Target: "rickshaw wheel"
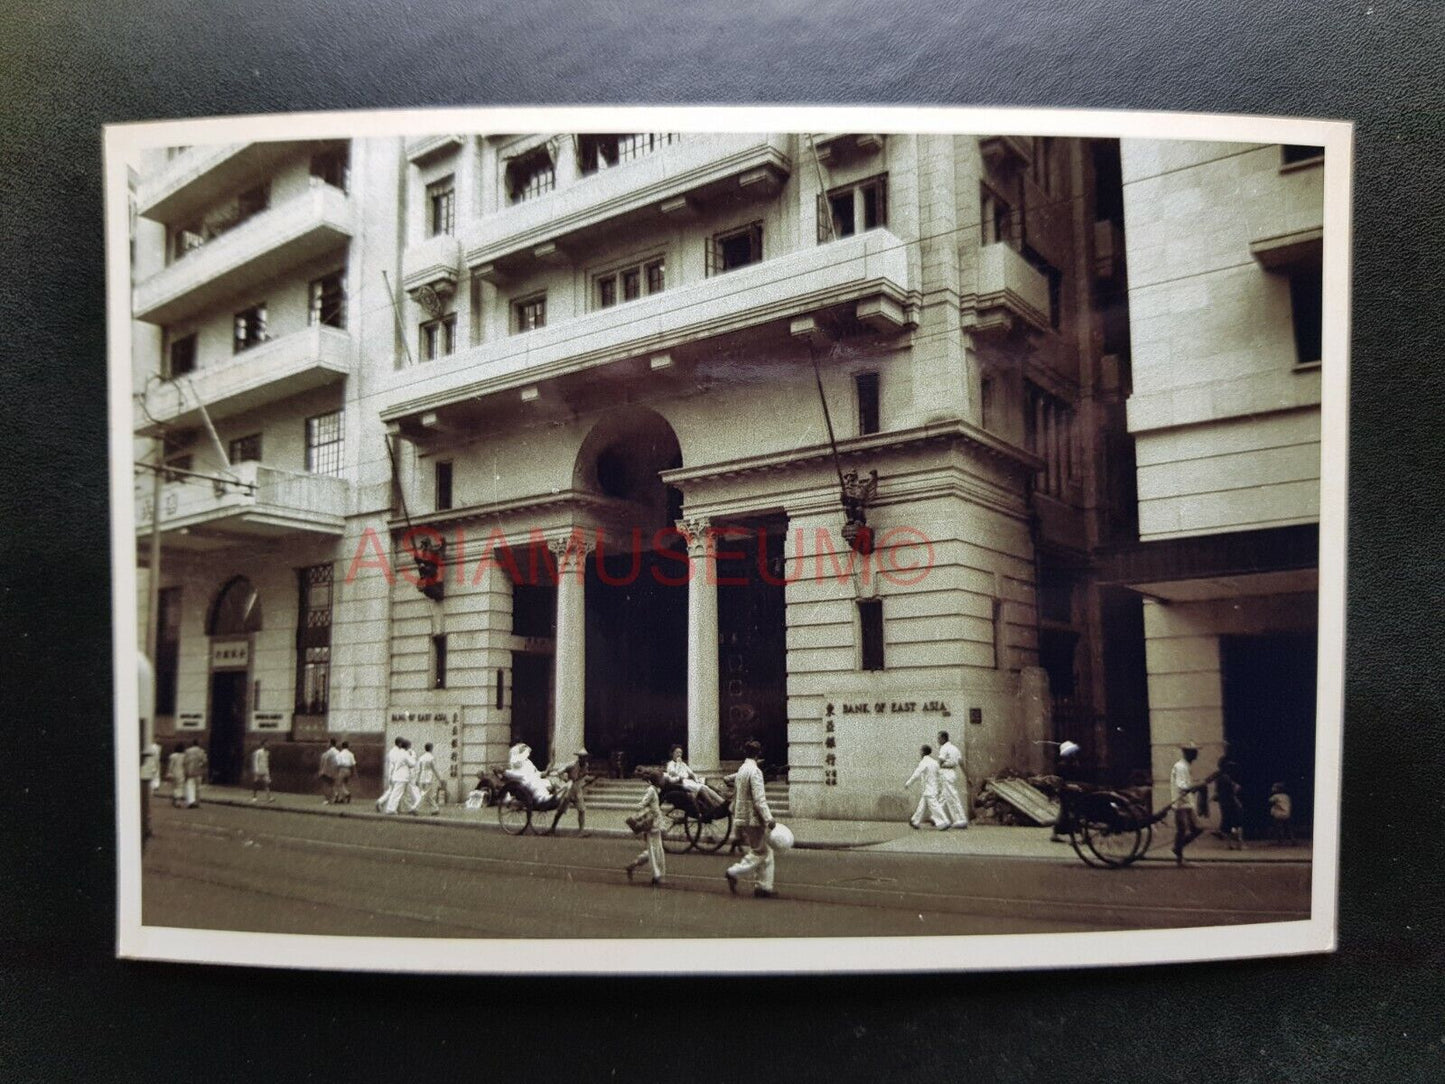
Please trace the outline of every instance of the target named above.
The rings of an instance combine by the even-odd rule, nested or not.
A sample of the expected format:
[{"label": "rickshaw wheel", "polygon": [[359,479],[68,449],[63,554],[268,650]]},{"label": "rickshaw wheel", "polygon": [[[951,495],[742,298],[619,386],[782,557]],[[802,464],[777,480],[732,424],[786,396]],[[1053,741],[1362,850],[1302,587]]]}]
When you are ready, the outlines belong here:
[{"label": "rickshaw wheel", "polygon": [[529,828],[533,835],[544,836],[553,834],[560,818],[558,810],[543,810],[534,808],[530,811]]},{"label": "rickshaw wheel", "polygon": [[690,820],[688,826],[692,834],[693,844],[698,851],[706,853],[715,853],[727,844],[732,836],[733,821],[731,809],[711,820]]},{"label": "rickshaw wheel", "polygon": [[693,846],[691,835],[690,820],[685,811],[677,809],[664,810],[662,828],[662,845],[665,852],[675,854],[684,853]]},{"label": "rickshaw wheel", "polygon": [[1142,853],[1143,833],[1133,805],[1124,798],[1110,795],[1106,808],[1083,818],[1083,834],[1089,850],[1105,865],[1111,867],[1122,867],[1132,862]]},{"label": "rickshaw wheel", "polygon": [[497,804],[499,822],[504,832],[515,837],[521,835],[527,830],[530,820],[530,810],[524,806],[512,795],[504,793]]}]

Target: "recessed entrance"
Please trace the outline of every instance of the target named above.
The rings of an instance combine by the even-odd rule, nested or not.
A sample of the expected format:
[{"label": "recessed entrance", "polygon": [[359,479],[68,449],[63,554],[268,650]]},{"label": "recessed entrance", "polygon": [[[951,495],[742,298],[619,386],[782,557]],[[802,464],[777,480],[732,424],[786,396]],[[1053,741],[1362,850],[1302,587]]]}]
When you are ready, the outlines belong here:
[{"label": "recessed entrance", "polygon": [[211,667],[209,712],[210,730],[208,753],[212,780],[223,785],[241,782],[248,715],[250,660],[252,637],[262,628],[262,609],[257,591],[247,578],[238,575],[223,586],[208,616],[207,632],[211,639]]},{"label": "recessed entrance", "polygon": [[1269,827],[1268,800],[1272,783],[1283,782],[1292,801],[1292,821],[1298,831],[1312,825],[1315,751],[1317,646],[1314,632],[1221,637],[1224,729],[1230,756],[1238,765],[1237,780],[1243,785],[1244,823],[1248,835],[1265,836]]},{"label": "recessed entrance", "polygon": [[732,522],[718,543],[718,570],[720,753],[722,760],[742,760],[744,743],[752,737],[763,743],[765,765],[780,766],[787,762],[785,558],[787,522],[782,516]]}]

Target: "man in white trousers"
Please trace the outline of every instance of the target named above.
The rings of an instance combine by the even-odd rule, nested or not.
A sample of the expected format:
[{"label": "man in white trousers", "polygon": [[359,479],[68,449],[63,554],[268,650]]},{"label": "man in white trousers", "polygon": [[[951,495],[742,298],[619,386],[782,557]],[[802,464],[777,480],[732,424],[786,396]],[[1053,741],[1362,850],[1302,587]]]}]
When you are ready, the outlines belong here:
[{"label": "man in white trousers", "polygon": [[771,898],[776,895],[773,886],[775,860],[768,834],[777,825],[766,800],[763,774],[757,762],[762,752],[761,744],[754,739],[744,744],[745,760],[736,774],[733,814],[737,835],[749,849],[740,861],[727,869],[725,875],[730,891],[737,894],[739,877],[756,875],[754,897]]},{"label": "man in white trousers", "polygon": [[917,807],[909,822],[912,829],[919,829],[925,812],[938,830],[947,830],[950,824],[939,800],[939,764],[932,754],[932,747],[926,744],[921,747],[922,755],[918,765],[903,787],[907,790],[916,782],[922,780],[922,793]]},{"label": "man in white trousers", "polygon": [[958,781],[963,758],[962,750],[950,740],[948,732],[944,731],[938,734],[939,745],[938,758],[940,769],[940,799],[945,816],[953,828],[964,829],[968,827],[967,812],[958,788]]},{"label": "man in white trousers", "polygon": [[383,767],[384,790],[376,802],[376,810],[380,813],[393,814],[397,812],[403,791],[410,785],[411,775],[406,747],[406,739],[398,737],[394,740],[393,748],[387,752]]},{"label": "man in white trousers", "polygon": [[417,760],[417,787],[417,798],[407,812],[416,813],[421,803],[425,800],[429,806],[429,815],[439,815],[441,810],[437,795],[441,784],[441,779],[436,769],[432,743],[425,743],[423,754]]}]

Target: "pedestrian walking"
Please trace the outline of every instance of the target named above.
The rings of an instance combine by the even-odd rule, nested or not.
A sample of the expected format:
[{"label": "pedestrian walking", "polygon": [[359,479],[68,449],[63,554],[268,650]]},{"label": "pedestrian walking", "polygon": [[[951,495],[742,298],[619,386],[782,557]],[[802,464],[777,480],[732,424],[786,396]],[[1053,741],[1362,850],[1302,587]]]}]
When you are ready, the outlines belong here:
[{"label": "pedestrian walking", "polygon": [[402,793],[409,785],[410,777],[410,770],[407,764],[406,739],[397,736],[392,747],[387,753],[383,765],[383,790],[376,802],[377,813],[395,814],[400,804]]},{"label": "pedestrian walking", "polygon": [[168,758],[166,774],[172,786],[172,807],[180,807],[184,804],[185,796],[185,748],[183,744],[178,743]]},{"label": "pedestrian walking", "polygon": [[257,803],[260,792],[264,789],[267,802],[274,802],[274,797],[271,792],[270,757],[267,738],[263,737],[251,757],[251,771],[253,783],[253,793],[252,802]]},{"label": "pedestrian walking", "polygon": [[1185,866],[1184,850],[1202,831],[1195,813],[1195,806],[1192,796],[1205,788],[1206,784],[1193,784],[1191,766],[1199,752],[1194,745],[1186,743],[1181,745],[1181,756],[1171,769],[1170,784],[1172,804],[1175,822],[1175,839],[1172,849],[1178,866]]},{"label": "pedestrian walking", "polygon": [[321,755],[318,771],[318,780],[322,796],[323,804],[328,804],[333,800],[336,790],[335,782],[338,769],[339,752],[336,739],[332,738],[328,747]]},{"label": "pedestrian walking", "polygon": [[740,861],[727,869],[725,875],[730,891],[737,894],[739,878],[747,876],[756,878],[754,897],[771,898],[776,895],[774,888],[775,857],[768,836],[777,823],[766,800],[764,779],[758,760],[763,752],[759,741],[749,740],[744,744],[745,759],[735,776],[735,790],[733,812],[737,836],[748,849]]},{"label": "pedestrian walking", "polygon": [[651,865],[651,884],[655,887],[662,885],[665,875],[665,853],[662,846],[662,812],[660,802],[660,791],[663,781],[662,773],[655,771],[645,773],[648,785],[637,807],[637,814],[628,820],[629,825],[645,839],[645,849],[624,868],[630,883],[633,879],[635,871],[645,865]]},{"label": "pedestrian walking", "polygon": [[1286,790],[1285,785],[1283,781],[1272,784],[1269,800],[1269,810],[1272,826],[1273,840],[1276,845],[1287,845],[1292,847],[1296,844],[1292,826],[1292,801]]},{"label": "pedestrian walking", "polygon": [[932,747],[926,744],[921,747],[922,756],[916,768],[904,785],[904,789],[908,789],[916,782],[922,781],[922,790],[918,805],[909,822],[912,829],[919,829],[925,812],[936,828],[941,831],[949,829],[949,823],[939,799],[939,763],[932,753]]},{"label": "pedestrian walking", "polygon": [[207,756],[197,740],[193,739],[184,754],[185,796],[184,804],[186,808],[195,808],[199,806],[200,789],[207,772]]},{"label": "pedestrian walking", "polygon": [[1235,777],[1237,767],[1234,762],[1226,757],[1220,757],[1214,777],[1215,800],[1220,812],[1219,835],[1226,840],[1228,848],[1232,850],[1244,850],[1242,819],[1243,815],[1242,787]]},{"label": "pedestrian walking", "polygon": [[429,806],[428,815],[440,815],[441,807],[437,797],[441,784],[441,779],[436,769],[432,743],[425,743],[423,752],[417,761],[415,789],[417,793],[416,802],[408,809],[408,813],[416,813],[420,805],[424,802]]},{"label": "pedestrian walking", "polygon": [[349,742],[343,741],[337,751],[335,785],[332,800],[333,804],[351,803],[351,795],[348,783],[354,774],[356,766],[356,758],[354,752],[349,749]]},{"label": "pedestrian walking", "polygon": [[958,784],[963,755],[961,749],[951,741],[948,732],[942,730],[938,736],[939,747],[938,756],[940,767],[940,799],[945,815],[953,828],[964,829],[968,827],[967,809],[961,797]]},{"label": "pedestrian walking", "polygon": [[579,826],[578,837],[591,836],[586,827],[585,787],[594,778],[587,774],[589,753],[583,746],[577,750],[573,758],[566,764],[552,772],[567,784],[558,807],[554,825],[559,822],[563,814],[570,808],[576,808]]}]

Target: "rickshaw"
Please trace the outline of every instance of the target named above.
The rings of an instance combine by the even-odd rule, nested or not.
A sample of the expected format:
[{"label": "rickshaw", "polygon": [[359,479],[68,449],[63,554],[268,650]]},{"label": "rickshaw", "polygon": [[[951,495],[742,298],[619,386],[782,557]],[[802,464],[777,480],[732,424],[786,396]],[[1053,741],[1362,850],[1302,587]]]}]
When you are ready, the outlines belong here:
[{"label": "rickshaw", "polygon": [[697,802],[697,795],[676,783],[665,782],[660,792],[660,801],[663,807],[662,844],[667,853],[679,854],[691,850],[714,854],[732,840],[733,830],[732,800],[730,794],[721,794],[722,800],[715,808]]},{"label": "rickshaw", "polygon": [[1060,827],[1067,829],[1073,849],[1085,864],[1098,868],[1118,868],[1127,866],[1143,856],[1151,844],[1153,826],[1169,814],[1169,807],[1153,814],[1139,799],[1117,791],[1093,788],[1075,783],[1067,783],[1061,792]]},{"label": "rickshaw", "polygon": [[505,778],[500,768],[492,770],[493,793],[501,828],[509,835],[520,836],[529,830],[535,835],[549,835],[554,832],[564,811],[564,797],[556,794],[542,801],[535,800],[532,792],[519,781]]}]

